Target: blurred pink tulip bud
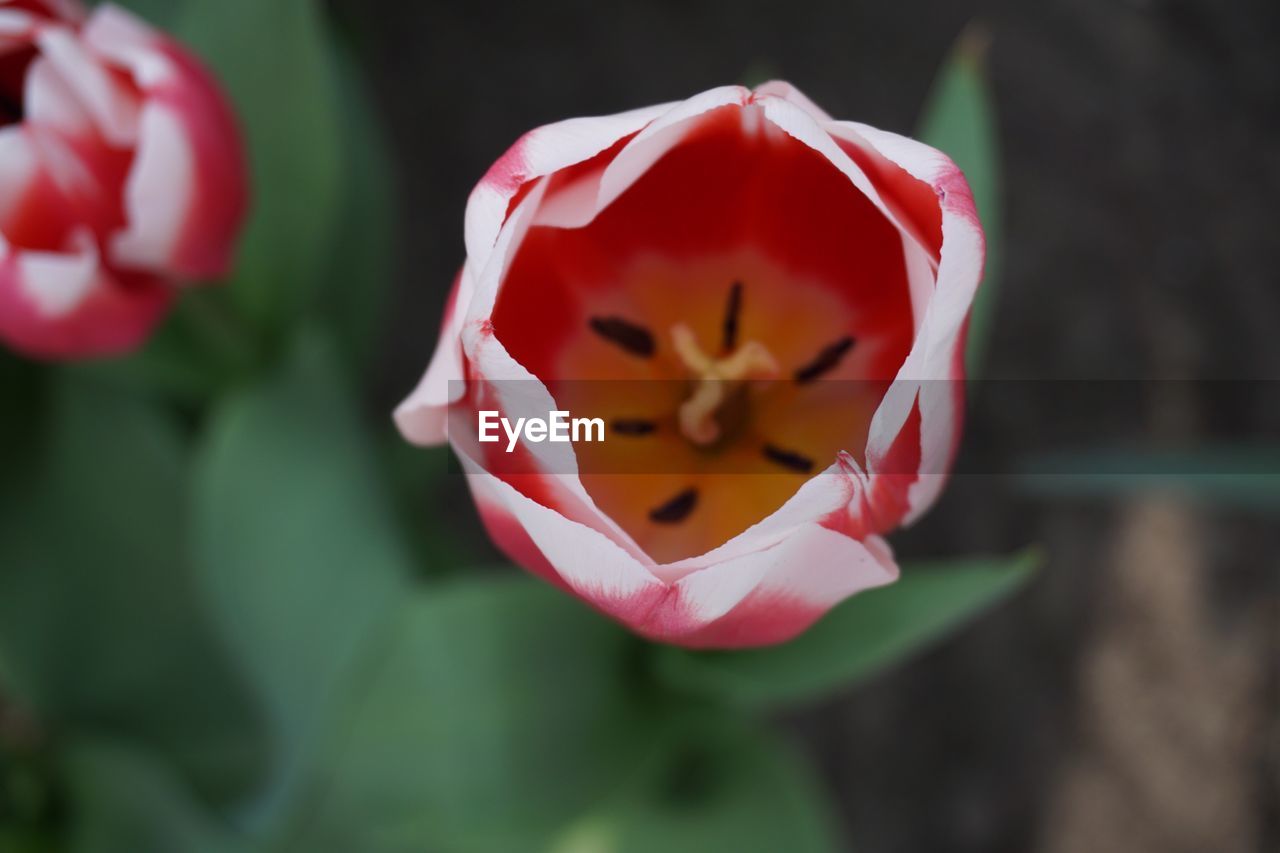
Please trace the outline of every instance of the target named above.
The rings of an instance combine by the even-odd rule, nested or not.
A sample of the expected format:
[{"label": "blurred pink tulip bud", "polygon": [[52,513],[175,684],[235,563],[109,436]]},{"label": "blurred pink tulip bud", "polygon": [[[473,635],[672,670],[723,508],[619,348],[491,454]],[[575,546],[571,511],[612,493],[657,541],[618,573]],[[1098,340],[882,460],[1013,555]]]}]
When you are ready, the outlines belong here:
[{"label": "blurred pink tulip bud", "polygon": [[115,354],[137,347],[163,316],[180,282],[218,277],[227,271],[247,203],[245,156],[233,113],[208,72],[183,48],[123,10],[108,4],[87,12],[74,0],[10,0],[0,3],[0,340],[18,352],[37,358],[70,359]]}]

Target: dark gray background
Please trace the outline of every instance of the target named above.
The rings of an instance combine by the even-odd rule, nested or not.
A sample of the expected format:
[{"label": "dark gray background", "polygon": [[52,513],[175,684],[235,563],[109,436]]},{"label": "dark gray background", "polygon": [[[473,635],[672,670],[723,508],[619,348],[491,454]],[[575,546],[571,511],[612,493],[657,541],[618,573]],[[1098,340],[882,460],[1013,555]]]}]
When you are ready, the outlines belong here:
[{"label": "dark gray background", "polygon": [[[429,357],[445,290],[462,258],[462,212],[467,194],[488,165],[523,131],[549,121],[681,98],[711,86],[775,76],[790,79],[833,114],[909,133],[939,63],[964,25],[977,18],[991,33],[990,67],[1004,156],[1005,274],[989,356],[989,376],[1280,379],[1280,253],[1276,209],[1280,188],[1280,8],[1276,2],[894,2],[453,4],[336,0],[340,17],[357,36],[394,146],[401,194],[400,272],[375,388],[382,407],[409,390]],[[927,520],[893,540],[907,557],[1007,551],[1038,541],[1049,555],[1048,567],[1031,590],[947,647],[858,690],[782,721],[820,765],[851,841],[859,851],[1256,851],[1280,849],[1279,544],[1272,517],[1155,494],[1116,500],[1052,500],[1025,496],[1000,477],[959,477]],[[1184,382],[1150,390],[1151,436],[1195,434],[1223,413]],[[966,452],[999,453],[999,434],[1038,428],[1033,414],[1011,410],[970,425]],[[1274,400],[1234,401],[1245,417]],[[460,483],[446,497],[469,519]]]}]

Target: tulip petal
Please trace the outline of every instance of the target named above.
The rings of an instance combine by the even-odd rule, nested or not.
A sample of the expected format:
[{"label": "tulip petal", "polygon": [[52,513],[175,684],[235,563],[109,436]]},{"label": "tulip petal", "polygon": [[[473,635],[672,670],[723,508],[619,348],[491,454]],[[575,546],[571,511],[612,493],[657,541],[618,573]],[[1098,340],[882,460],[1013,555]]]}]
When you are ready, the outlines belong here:
[{"label": "tulip petal", "polygon": [[195,195],[193,154],[179,119],[172,111],[156,105],[149,105],[143,112],[140,134],[142,141],[126,192],[129,226],[112,239],[112,254],[124,263],[134,266],[150,268],[177,267],[173,260]]},{"label": "tulip petal", "polygon": [[41,28],[36,38],[42,57],[49,61],[92,119],[97,130],[108,144],[122,149],[133,145],[137,138],[139,112],[141,107],[136,94],[126,89],[89,51],[74,31],[62,27]]},{"label": "tulip petal", "polygon": [[848,453],[843,456],[826,469],[803,483],[793,496],[769,516],[723,544],[701,555],[656,567],[655,574],[669,582],[676,582],[699,570],[741,557],[747,554],[772,548],[797,529],[805,525],[822,524],[834,527],[862,528],[863,524],[862,507],[868,480]]},{"label": "tulip petal", "polygon": [[[621,619],[626,614],[634,615],[644,602],[658,601],[669,589],[638,560],[601,532],[568,518],[557,508],[544,505],[530,498],[518,489],[463,458],[464,467],[478,503],[486,507],[486,523],[502,525],[505,516],[528,536],[529,542],[568,587],[609,614]],[[519,556],[531,556],[526,551]]]},{"label": "tulip petal", "polygon": [[767,96],[776,97],[794,104],[819,122],[829,122],[833,118],[823,110],[791,83],[779,80],[772,80],[758,86],[754,90],[757,96]]},{"label": "tulip petal", "polygon": [[26,0],[20,3],[10,3],[0,8],[0,55],[15,46],[25,46],[34,38],[38,29],[51,23],[78,24],[83,20],[85,13],[78,0]]},{"label": "tulip petal", "polygon": [[[518,204],[505,229],[498,232],[498,238],[488,255],[490,262],[484,269],[476,267],[470,257],[454,285],[442,324],[441,337],[427,371],[417,388],[395,411],[396,421],[405,437],[420,444],[431,444],[444,440],[448,420],[446,408],[461,397],[465,389],[463,351],[469,341],[473,347],[487,336],[480,333],[487,325],[506,266],[538,206],[544,186],[540,185]],[[527,371],[522,372],[518,379],[531,379]],[[475,358],[474,353],[468,353],[467,358]]]},{"label": "tulip petal", "polygon": [[246,165],[236,121],[213,78],[193,57],[128,13],[112,5],[98,8],[84,30],[84,41],[101,56],[131,73],[146,100],[137,123],[138,160],[124,191],[128,225],[112,242],[112,253],[121,263],[191,278],[213,278],[228,272],[235,238],[247,208]]},{"label": "tulip petal", "polygon": [[[985,244],[969,187],[962,173],[949,158],[929,146],[901,136],[862,125],[843,123],[883,156],[932,188],[938,198],[942,216],[942,240],[935,292],[931,298],[913,349],[894,384],[904,391],[918,390],[921,452],[919,478],[911,486],[905,524],[914,521],[936,500],[946,482],[946,475],[957,452],[964,405],[963,388],[963,334],[972,303],[982,276]],[[906,418],[905,393],[900,393],[890,410],[883,406],[873,422],[873,432],[884,436],[895,432],[890,425]]]},{"label": "tulip petal", "polygon": [[412,443],[425,446],[440,444],[447,440],[448,407],[460,399],[464,390],[464,369],[461,345],[461,328],[466,305],[470,303],[473,286],[469,269],[465,265],[455,279],[445,306],[439,338],[425,374],[415,389],[395,410],[394,419],[402,435]]},{"label": "tulip petal", "polygon": [[534,224],[566,228],[581,228],[589,223],[636,182],[656,163],[696,129],[707,114],[725,106],[747,106],[751,97],[751,91],[741,86],[726,86],[707,91],[672,106],[651,121],[623,145],[620,151],[594,174],[588,175],[567,190],[559,190],[545,202]]},{"label": "tulip petal", "polygon": [[568,519],[555,508],[542,505],[491,474],[465,460],[471,487],[490,535],[511,558],[539,576],[564,587],[637,632],[654,639],[692,646],[740,647],[778,643],[801,632],[833,605],[857,592],[894,581],[898,572],[886,544],[876,536],[860,541],[816,523],[801,524],[771,547],[747,552],[687,575],[676,584],[665,584],[603,534]]},{"label": "tulip petal", "polygon": [[[599,508],[580,480],[575,452],[571,444],[545,443],[519,446],[516,463],[509,458],[500,463],[505,474],[501,479],[544,505],[553,506],[566,517],[599,532],[645,566],[653,566],[653,561],[613,519]],[[471,389],[476,400],[486,401],[475,406],[492,407],[505,417],[538,416],[557,408],[555,401],[542,383],[514,360],[490,330],[480,328],[475,334],[464,334],[464,346],[477,374],[485,378]],[[493,455],[504,452],[495,445],[486,445],[490,450],[486,452],[471,438],[470,423],[455,432],[452,440],[455,448],[465,459],[494,463]],[[515,465],[524,462],[525,471],[515,472]],[[486,469],[498,466],[486,463]]]},{"label": "tulip petal", "polygon": [[508,213],[509,204],[523,184],[588,159],[641,129],[670,108],[669,103],[608,116],[570,119],[538,128],[525,134],[490,168],[470,196],[465,216],[465,241],[469,260],[477,270],[484,268]]},{"label": "tulip petal", "polygon": [[[933,292],[934,276],[937,260],[928,240],[921,232],[926,229],[917,224],[913,228],[900,225],[903,235],[903,249],[912,300],[913,317],[917,330],[923,321],[924,311]],[[755,89],[758,97],[773,96],[794,106],[817,123],[822,131],[831,135],[837,146],[849,132],[847,124],[835,121],[791,84],[780,81],[771,81]],[[866,185],[875,186],[875,181],[856,164],[838,158],[832,162],[850,177],[859,188],[865,190]],[[877,193],[867,194],[896,223],[902,223],[901,208],[888,199],[877,201]],[[830,148],[823,143],[820,135],[813,136],[811,127],[804,140],[817,140],[816,148],[830,155]],[[804,123],[793,123],[789,119],[785,124],[793,130]],[[779,115],[775,110],[774,119]]]},{"label": "tulip petal", "polygon": [[0,232],[7,231],[12,218],[21,207],[30,188],[40,175],[39,163],[26,133],[19,127],[0,128]]},{"label": "tulip petal", "polygon": [[34,357],[59,358],[117,353],[137,346],[163,314],[170,298],[170,288],[145,276],[119,276],[103,267],[92,230],[77,223],[73,210],[47,166],[50,147],[33,141],[33,129],[13,125],[0,131],[0,338],[14,348]]},{"label": "tulip petal", "polygon": [[86,16],[85,8],[79,0],[9,0],[12,6],[19,8],[27,13],[72,24],[80,23]]},{"label": "tulip petal", "polygon": [[99,260],[91,233],[80,231],[72,236],[74,251],[66,253],[31,251],[15,253],[14,258],[18,280],[22,283],[23,291],[40,315],[53,319],[65,316],[77,309],[93,289],[98,275]]},{"label": "tulip petal", "polygon": [[780,643],[800,634],[832,607],[855,593],[894,582],[899,573],[886,542],[875,536],[860,541],[818,525],[806,525],[794,531],[774,548],[754,552],[696,573],[678,583],[680,614],[690,620],[674,635],[667,633],[668,626],[659,624],[659,633],[649,635],[692,647],[736,648]]},{"label": "tulip petal", "polygon": [[698,119],[719,107],[745,104],[751,92],[740,86],[724,86],[704,92],[669,108],[651,122],[630,141],[606,169],[602,177],[595,213],[603,210],[694,128]]},{"label": "tulip petal", "polygon": [[23,251],[7,245],[0,247],[0,338],[19,351],[41,358],[65,358],[115,354],[132,349],[143,341],[168,308],[172,290],[156,280],[134,277],[126,281],[117,278],[100,264],[92,237],[85,231],[75,237],[76,249],[70,252]]},{"label": "tulip petal", "polygon": [[28,67],[24,84],[24,110],[27,123],[54,129],[65,136],[75,138],[86,138],[94,132],[93,118],[54,64],[45,57],[38,57]]},{"label": "tulip petal", "polygon": [[763,107],[765,118],[791,136],[825,157],[857,187],[904,236],[923,246],[926,240],[912,226],[887,205],[879,190],[864,170],[844,152],[815,116],[811,115],[793,101],[762,95],[759,100]]}]

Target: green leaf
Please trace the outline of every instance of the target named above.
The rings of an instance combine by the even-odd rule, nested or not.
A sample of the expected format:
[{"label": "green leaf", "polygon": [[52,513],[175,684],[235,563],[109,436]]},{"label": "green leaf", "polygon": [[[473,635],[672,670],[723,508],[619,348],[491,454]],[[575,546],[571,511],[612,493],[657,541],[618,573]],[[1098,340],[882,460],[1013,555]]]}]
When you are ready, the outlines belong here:
[{"label": "green leaf", "polygon": [[127,9],[152,25],[166,30],[170,28],[178,17],[188,0],[103,0],[96,5],[101,5],[105,2],[113,2]]},{"label": "green leaf", "polygon": [[335,331],[339,345],[352,363],[366,365],[372,357],[376,332],[392,279],[396,229],[390,149],[355,57],[348,51],[339,51],[337,80],[343,116],[344,165],[338,229],[341,239],[330,241],[330,256],[320,286],[319,307],[329,327]]},{"label": "green leaf", "polygon": [[[383,467],[387,472],[411,540],[420,577],[436,578],[474,572],[476,567],[492,560],[493,546],[478,525],[459,525],[457,511],[468,513],[473,511],[469,504],[457,505],[457,489],[459,477],[448,477],[449,466],[458,464],[450,459],[451,449],[447,446],[425,448],[409,444],[399,433],[388,434],[380,448]],[[442,512],[423,512],[423,507],[446,507]]]},{"label": "green leaf", "polygon": [[24,829],[20,827],[0,825],[0,853],[62,853],[63,849],[59,842],[42,832]]},{"label": "green leaf", "polygon": [[550,853],[696,853],[707,851],[818,853],[843,849],[836,839],[835,822],[818,780],[797,756],[766,733],[742,728],[735,721],[720,719],[715,727],[705,726],[663,745],[642,773],[638,784],[625,792],[607,807],[577,821],[548,847]]},{"label": "green leaf", "polygon": [[5,490],[21,487],[24,480],[21,472],[31,466],[34,446],[43,430],[41,424],[46,408],[45,401],[48,370],[9,353],[0,347],[0,402],[3,406],[3,414],[0,418],[0,471],[4,472],[0,480],[0,501]]},{"label": "green leaf", "polygon": [[73,803],[67,848],[70,853],[228,853],[246,848],[235,840],[227,828],[219,824],[163,762],[152,756],[109,741],[76,741],[67,751],[63,769]]},{"label": "green leaf", "polygon": [[921,117],[918,132],[921,140],[949,155],[967,177],[986,236],[986,264],[984,278],[973,307],[968,334],[966,365],[968,376],[977,377],[980,372],[1000,287],[1003,217],[998,141],[993,98],[985,75],[985,57],[988,38],[984,31],[971,26],[961,37],[936,78]]},{"label": "green leaf", "polygon": [[936,565],[903,568],[901,579],[892,585],[862,593],[837,606],[806,633],[788,643],[767,648],[732,652],[693,652],[668,648],[659,650],[658,673],[670,686],[748,706],[768,706],[805,700],[865,678],[912,655],[1005,598],[1029,579],[1040,560],[1034,551],[1014,557],[998,559],[972,559]]},{"label": "green leaf", "polygon": [[324,730],[337,699],[376,643],[390,629],[394,603],[405,592],[411,567],[373,458],[373,446],[329,345],[307,337],[279,376],[226,401],[215,413],[196,471],[193,550],[210,600],[240,661],[265,702],[276,739],[275,775],[254,816],[266,822],[289,803],[314,759],[315,738]]},{"label": "green leaf", "polygon": [[76,368],[127,393],[154,396],[188,405],[199,405],[229,388],[251,373],[259,358],[258,346],[237,315],[231,293],[223,288],[200,288],[183,294],[163,323],[142,349],[122,357],[86,363]]},{"label": "green leaf", "polygon": [[246,133],[251,166],[253,206],[231,287],[240,310],[268,336],[276,339],[295,322],[312,297],[330,259],[341,189],[343,125],[334,68],[335,61],[320,3],[313,0],[202,0],[187,4],[175,32],[210,64],[228,91]]},{"label": "green leaf", "polygon": [[1054,498],[1120,498],[1158,491],[1173,491],[1208,504],[1269,513],[1280,511],[1280,447],[1254,446],[1212,446],[1188,450],[1156,450],[1148,448],[1100,448],[1095,450],[1044,454],[1025,461],[1015,482],[1028,493]]},{"label": "green leaf", "polygon": [[184,558],[184,491],[187,485],[186,451],[174,426],[153,409],[127,397],[111,394],[66,372],[53,389],[42,443],[33,447],[25,468],[7,472],[0,507],[0,638],[13,687],[42,722],[57,730],[104,732],[141,741],[168,755],[206,795],[225,799],[241,792],[258,772],[258,721],[200,603]]},{"label": "green leaf", "polygon": [[291,849],[314,851],[529,849],[529,838],[546,835],[617,788],[649,748],[646,707],[632,692],[630,655],[638,646],[624,631],[560,592],[529,578],[515,576],[502,579],[480,579],[428,587],[402,609],[383,659],[351,692],[349,721],[335,732],[334,751],[318,782],[315,797],[300,814]]}]

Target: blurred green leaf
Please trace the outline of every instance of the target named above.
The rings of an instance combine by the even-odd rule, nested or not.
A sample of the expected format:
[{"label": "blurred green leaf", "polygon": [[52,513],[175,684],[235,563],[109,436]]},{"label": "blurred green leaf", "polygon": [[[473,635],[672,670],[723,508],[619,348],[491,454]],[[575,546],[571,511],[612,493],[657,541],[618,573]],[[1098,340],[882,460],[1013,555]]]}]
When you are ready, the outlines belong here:
[{"label": "blurred green leaf", "polygon": [[46,410],[47,369],[13,355],[0,347],[0,398],[4,407],[0,420],[0,471],[4,472],[0,480],[0,494],[9,489],[20,489],[25,480],[20,469],[29,469],[33,461],[33,448],[41,431],[40,424]]},{"label": "blurred green leaf", "polygon": [[18,827],[0,825],[0,853],[62,853],[62,847],[56,840],[38,832],[25,830]]},{"label": "blurred green leaf", "polygon": [[315,338],[304,338],[283,371],[262,385],[226,400],[216,411],[198,464],[195,486],[194,553],[213,606],[242,664],[265,701],[277,740],[275,778],[254,817],[265,822],[288,805],[315,758],[314,746],[340,696],[376,644],[392,630],[393,606],[406,589],[411,567],[374,461],[372,445],[330,346]]},{"label": "blurred green leaf", "polygon": [[1280,509],[1280,447],[1252,446],[1233,446],[1164,451],[1147,448],[1102,448],[1093,450],[1044,454],[1025,461],[1016,479],[1020,487],[1033,494],[1057,498],[1119,498],[1157,491],[1173,491],[1210,504],[1273,513]]},{"label": "blurred green leaf", "polygon": [[380,447],[383,468],[387,471],[414,553],[419,576],[432,578],[473,572],[476,566],[497,561],[494,547],[480,526],[473,524],[474,507],[468,495],[464,476],[447,476],[451,466],[458,466],[450,457],[452,451],[448,446],[422,447],[412,445],[397,433],[390,433]]},{"label": "blurred green leaf", "polygon": [[350,692],[350,718],[335,731],[334,750],[317,786],[316,796],[301,815],[291,849],[311,851],[529,849],[529,838],[546,835],[617,788],[649,748],[646,708],[632,690],[630,653],[639,647],[626,633],[561,592],[527,577],[475,579],[426,588],[402,609],[381,662]]},{"label": "blurred green leaf", "polygon": [[968,559],[949,563],[903,568],[901,579],[892,585],[859,594],[836,607],[807,632],[791,642],[767,648],[732,652],[696,652],[667,648],[659,650],[658,671],[661,678],[676,688],[750,706],[768,706],[805,700],[865,678],[904,659],[939,639],[1015,591],[1030,578],[1040,559],[1034,551],[1013,557],[994,559]]},{"label": "blurred green leaf", "polygon": [[172,424],[150,407],[68,375],[54,387],[42,443],[31,448],[32,458],[20,472],[8,471],[0,499],[0,640],[14,688],[41,721],[55,730],[91,731],[138,739],[169,755],[206,795],[226,799],[242,790],[258,771],[258,721],[200,603],[184,559],[186,451]]},{"label": "blurred green leaf", "polygon": [[202,403],[239,381],[253,370],[258,360],[257,345],[237,315],[230,292],[222,288],[198,288],[182,294],[167,317],[142,349],[119,358],[87,362],[78,366],[78,370],[129,393],[159,396],[168,400],[191,405]]},{"label": "blurred green leaf", "polygon": [[668,743],[654,755],[635,786],[623,792],[607,807],[577,821],[548,847],[549,853],[701,853],[708,851],[818,853],[843,849],[836,839],[835,822],[818,780],[799,758],[766,732],[744,729],[736,721],[720,719],[715,724]]},{"label": "blurred green leaf", "polygon": [[973,307],[968,334],[966,365],[968,377],[975,378],[980,372],[1000,287],[1003,218],[999,155],[993,98],[985,75],[985,60],[988,38],[984,30],[972,25],[961,36],[936,78],[920,119],[919,138],[947,154],[963,171],[971,188],[986,236],[986,264],[984,278]]},{"label": "blurred green leaf", "polygon": [[0,853],[65,853],[65,846],[50,832],[25,828],[14,825],[0,824]]},{"label": "blurred green leaf", "polygon": [[101,5],[105,2],[112,2],[127,9],[146,21],[155,26],[166,30],[172,27],[188,0],[102,0],[96,5]]},{"label": "blurred green leaf", "polygon": [[373,354],[375,336],[391,284],[396,231],[390,151],[379,116],[375,112],[358,63],[349,51],[338,51],[337,82],[343,116],[344,167],[337,232],[341,238],[329,242],[329,258],[320,284],[319,309],[337,336],[337,341],[352,363],[367,364]]},{"label": "blurred green leaf", "polygon": [[322,4],[313,0],[204,0],[187,4],[174,30],[208,62],[228,90],[246,133],[251,164],[253,208],[231,285],[241,311],[272,338],[278,338],[303,312],[330,262],[341,189],[343,120],[340,114],[334,52],[327,31]]},{"label": "blurred green leaf", "polygon": [[34,749],[38,736],[31,721],[21,717],[23,711],[15,708],[11,696],[0,696],[0,853],[49,853],[57,849],[57,832],[60,815],[60,803],[49,755]]},{"label": "blurred green leaf", "polygon": [[218,824],[168,767],[154,756],[107,741],[76,742],[67,750],[63,770],[74,806],[70,816],[68,853],[228,853],[248,848],[235,840],[228,828]]}]

